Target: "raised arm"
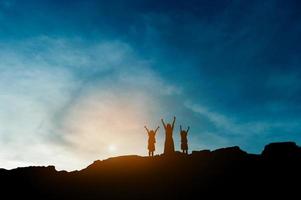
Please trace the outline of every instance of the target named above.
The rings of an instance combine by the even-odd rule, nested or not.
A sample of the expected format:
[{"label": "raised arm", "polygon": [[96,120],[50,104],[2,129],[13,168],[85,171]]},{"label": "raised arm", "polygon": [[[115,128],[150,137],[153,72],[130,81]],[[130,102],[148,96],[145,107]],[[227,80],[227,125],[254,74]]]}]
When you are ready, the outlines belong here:
[{"label": "raised arm", "polygon": [[186,132],[188,133],[190,128],[188,125],[188,128]]},{"label": "raised arm", "polygon": [[174,126],[176,120],[176,117],[173,118],[172,128],[173,130]]},{"label": "raised arm", "polygon": [[146,130],[148,134],[149,132],[149,131],[147,127],[145,126],[144,127]]},{"label": "raised arm", "polygon": [[163,119],[161,119],[163,125],[166,130],[166,126]]},{"label": "raised arm", "polygon": [[182,126],[180,124],[180,130],[182,133]]},{"label": "raised arm", "polygon": [[157,131],[158,131],[159,127],[160,126],[158,126],[155,131],[155,135]]}]

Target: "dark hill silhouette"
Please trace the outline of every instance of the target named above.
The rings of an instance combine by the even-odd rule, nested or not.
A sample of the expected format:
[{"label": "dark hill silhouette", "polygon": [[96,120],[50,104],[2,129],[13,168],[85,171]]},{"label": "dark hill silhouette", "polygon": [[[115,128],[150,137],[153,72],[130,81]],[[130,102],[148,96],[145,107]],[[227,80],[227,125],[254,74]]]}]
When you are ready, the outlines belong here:
[{"label": "dark hill silhouette", "polygon": [[17,168],[12,170],[0,169],[1,196],[9,196],[5,199],[27,198],[32,199],[213,199],[217,197],[223,198],[242,199],[253,197],[257,199],[279,197],[290,199],[295,195],[299,195],[299,183],[301,176],[301,148],[291,141],[283,143],[273,143],[266,146],[260,155],[249,154],[238,147],[232,147],[220,149],[213,151],[206,150],[200,151],[194,151],[189,155],[176,152],[170,155],[163,155],[151,157],[129,156],[122,156],[95,162],[83,170],[71,172],[56,171],[54,166]]}]

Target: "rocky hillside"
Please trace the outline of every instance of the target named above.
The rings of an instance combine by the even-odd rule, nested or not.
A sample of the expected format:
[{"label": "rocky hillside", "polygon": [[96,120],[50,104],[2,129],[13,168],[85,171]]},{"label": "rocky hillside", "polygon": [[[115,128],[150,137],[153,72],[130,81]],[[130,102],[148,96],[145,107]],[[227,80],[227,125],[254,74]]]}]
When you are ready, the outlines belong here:
[{"label": "rocky hillside", "polygon": [[142,157],[138,156],[123,156],[95,162],[83,170],[74,172],[56,171],[54,166],[42,167],[29,167],[10,170],[0,169],[1,196],[8,195],[9,199],[21,198],[40,199],[212,199],[216,197],[242,199],[251,197],[256,198],[265,197],[269,198],[281,196],[286,199],[294,195],[299,195],[299,183],[301,176],[301,148],[292,142],[268,144],[260,155],[247,154],[238,147],[232,147],[220,149],[213,151],[206,150],[200,151],[194,151],[189,155],[185,155],[178,152],[171,156]]}]

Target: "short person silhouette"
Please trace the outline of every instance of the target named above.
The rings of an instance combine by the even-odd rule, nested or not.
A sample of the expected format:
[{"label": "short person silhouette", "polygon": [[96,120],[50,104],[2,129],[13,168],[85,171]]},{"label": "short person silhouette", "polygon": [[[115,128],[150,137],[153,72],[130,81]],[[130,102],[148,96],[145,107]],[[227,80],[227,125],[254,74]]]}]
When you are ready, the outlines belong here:
[{"label": "short person silhouette", "polygon": [[156,141],[155,137],[157,130],[158,132],[159,126],[158,126],[155,131],[153,130],[148,130],[148,129],[145,125],[144,128],[145,128],[147,132],[149,137],[148,140],[148,144],[149,156],[154,156],[155,146]]},{"label": "short person silhouette", "polygon": [[173,133],[174,126],[176,118],[175,116],[172,123],[172,125],[169,123],[166,125],[163,120],[162,118],[161,120],[165,130],[165,141],[164,150],[164,154],[166,154],[166,155],[174,153],[175,149],[174,148],[174,142],[172,137]]},{"label": "short person silhouette", "polygon": [[181,143],[181,149],[183,153],[188,154],[188,144],[187,135],[189,131],[190,128],[189,125],[187,130],[182,130],[182,126],[180,126]]}]

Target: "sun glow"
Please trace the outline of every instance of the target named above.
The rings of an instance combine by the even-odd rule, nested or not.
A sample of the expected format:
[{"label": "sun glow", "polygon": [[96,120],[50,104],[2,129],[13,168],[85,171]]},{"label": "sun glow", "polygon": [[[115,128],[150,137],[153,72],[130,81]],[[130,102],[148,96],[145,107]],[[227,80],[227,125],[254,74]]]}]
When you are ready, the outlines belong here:
[{"label": "sun glow", "polygon": [[147,152],[146,135],[142,126],[149,120],[145,112],[148,108],[145,104],[149,103],[148,102],[143,94],[134,94],[125,96],[116,92],[105,92],[103,93],[99,92],[91,95],[87,95],[84,99],[80,99],[78,103],[70,110],[64,121],[64,131],[69,133],[65,139],[72,144],[77,155],[88,160],[104,159],[110,157],[118,155],[136,154],[143,155]]},{"label": "sun glow", "polygon": [[114,144],[110,144],[108,147],[109,152],[113,152],[112,153],[117,151],[117,146]]}]

